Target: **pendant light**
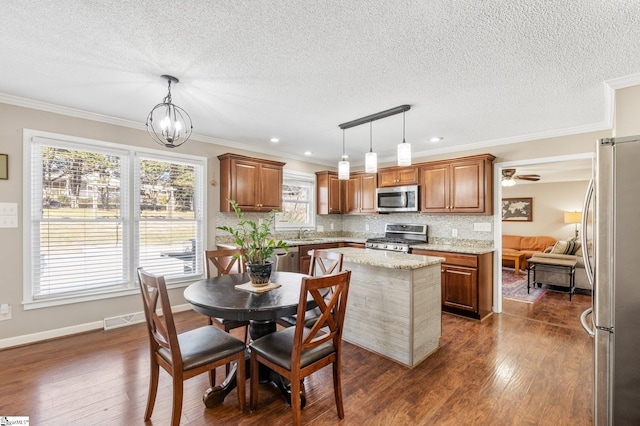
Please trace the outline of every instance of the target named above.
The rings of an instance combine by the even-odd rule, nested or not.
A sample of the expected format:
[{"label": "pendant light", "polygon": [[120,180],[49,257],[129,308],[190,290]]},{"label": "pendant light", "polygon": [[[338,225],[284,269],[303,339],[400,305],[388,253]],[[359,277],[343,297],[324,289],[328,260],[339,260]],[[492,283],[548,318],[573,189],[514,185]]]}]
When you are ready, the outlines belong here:
[{"label": "pendant light", "polygon": [[365,156],[365,173],[377,173],[377,155],[372,149],[372,120],[370,123],[370,150]]},{"label": "pendant light", "polygon": [[343,147],[342,160],[338,164],[338,180],[348,180],[350,173],[350,164],[348,160],[347,162],[348,157],[345,152],[345,131],[343,128]]},{"label": "pendant light", "polygon": [[397,162],[398,166],[410,166],[412,161],[411,154],[411,145],[408,143],[406,143],[405,136],[405,112],[403,112],[403,142],[397,145]]},{"label": "pendant light", "polygon": [[180,82],[177,78],[169,75],[160,76],[168,82],[168,93],[163,102],[156,105],[149,114],[146,121],[146,125],[148,132],[154,141],[167,148],[174,148],[180,146],[190,138],[193,128],[191,119],[187,112],[178,106],[172,103],[171,92],[171,84]]}]

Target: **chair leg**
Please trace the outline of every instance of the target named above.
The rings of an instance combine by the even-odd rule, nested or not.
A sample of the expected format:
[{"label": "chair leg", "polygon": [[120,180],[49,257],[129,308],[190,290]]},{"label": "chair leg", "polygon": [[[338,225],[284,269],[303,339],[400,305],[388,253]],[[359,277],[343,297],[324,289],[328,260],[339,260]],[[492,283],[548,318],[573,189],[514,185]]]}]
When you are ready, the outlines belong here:
[{"label": "chair leg", "polygon": [[149,388],[148,399],[144,417],[145,421],[150,419],[154,408],[158,385],[159,375],[159,366],[155,360],[152,355],[151,363],[150,368],[150,375]]},{"label": "chair leg", "polygon": [[246,408],[246,363],[245,361],[244,350],[240,355],[237,361],[237,370],[236,375],[237,391],[239,406],[241,411],[244,412]]},{"label": "chair leg", "polygon": [[211,387],[214,387],[216,382],[216,369],[213,369],[209,371],[209,380]]},{"label": "chair leg", "polygon": [[250,358],[250,410],[257,410],[258,397],[259,375],[259,365],[256,354],[252,352]]},{"label": "chair leg", "polygon": [[333,363],[333,372],[334,390],[334,394],[338,415],[339,418],[342,419],[344,418],[344,410],[343,405],[341,380],[340,365],[338,361]]},{"label": "chair leg", "polygon": [[248,335],[249,335],[248,330],[249,330],[249,326],[245,326],[244,341],[246,345],[249,344]]},{"label": "chair leg", "polygon": [[183,397],[183,379],[182,374],[176,374],[173,378],[173,397],[172,418],[171,422],[172,426],[179,426],[180,424],[182,407]]},{"label": "chair leg", "polygon": [[291,406],[293,418],[293,422],[294,426],[301,426],[301,401],[300,394],[301,384],[301,380],[296,377],[291,377]]}]

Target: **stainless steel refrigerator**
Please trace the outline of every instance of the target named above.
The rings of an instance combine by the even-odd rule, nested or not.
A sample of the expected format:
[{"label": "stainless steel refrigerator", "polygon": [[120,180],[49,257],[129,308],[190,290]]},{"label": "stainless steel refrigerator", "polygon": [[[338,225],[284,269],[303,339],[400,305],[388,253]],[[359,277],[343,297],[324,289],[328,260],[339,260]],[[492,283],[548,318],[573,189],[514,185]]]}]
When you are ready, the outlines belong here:
[{"label": "stainless steel refrigerator", "polygon": [[[640,136],[632,137],[603,139],[598,141],[594,177],[586,196],[583,217],[582,245],[586,269],[593,287],[593,307],[582,313],[581,322],[586,331],[594,337],[595,356],[594,395],[594,425],[640,425]],[[587,232],[592,224],[593,233]]]}]

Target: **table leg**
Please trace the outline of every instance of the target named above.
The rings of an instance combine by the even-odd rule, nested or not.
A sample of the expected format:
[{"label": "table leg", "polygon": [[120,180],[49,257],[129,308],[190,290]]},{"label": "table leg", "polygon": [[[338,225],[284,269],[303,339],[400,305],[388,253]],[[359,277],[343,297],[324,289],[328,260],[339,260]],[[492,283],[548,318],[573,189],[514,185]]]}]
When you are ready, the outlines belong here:
[{"label": "table leg", "polygon": [[[237,366],[235,363],[222,384],[210,388],[205,391],[203,398],[203,402],[207,408],[213,408],[221,405],[226,397],[237,385],[236,378]],[[260,383],[267,383],[272,382],[278,387],[289,404],[291,405],[291,390],[289,381],[272,370],[260,364]],[[251,321],[249,330],[252,341],[265,335],[276,331],[276,323],[273,321]],[[245,357],[246,368],[245,369],[247,378],[250,378],[250,360],[248,351],[247,349]],[[303,389],[300,394],[302,409],[306,404],[306,400]]]},{"label": "table leg", "polygon": [[514,262],[515,271],[515,275],[519,275],[520,273],[520,258],[516,256]]}]

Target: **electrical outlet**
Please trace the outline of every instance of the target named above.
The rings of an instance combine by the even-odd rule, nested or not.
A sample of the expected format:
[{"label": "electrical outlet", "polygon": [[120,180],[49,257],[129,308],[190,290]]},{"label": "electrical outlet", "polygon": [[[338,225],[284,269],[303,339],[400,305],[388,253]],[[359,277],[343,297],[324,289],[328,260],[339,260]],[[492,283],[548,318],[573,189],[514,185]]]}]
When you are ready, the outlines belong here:
[{"label": "electrical outlet", "polygon": [[458,235],[458,230],[456,229],[452,229],[451,235],[453,236],[451,237],[457,237]]},{"label": "electrical outlet", "polygon": [[331,223],[330,225],[330,229],[333,230],[334,230],[334,223]]},{"label": "electrical outlet", "polygon": [[264,221],[264,219],[263,218],[259,218],[258,221],[258,225],[261,226],[263,225]]},{"label": "electrical outlet", "polygon": [[365,230],[368,231],[369,231],[370,227],[369,228],[369,224],[365,224]]}]

